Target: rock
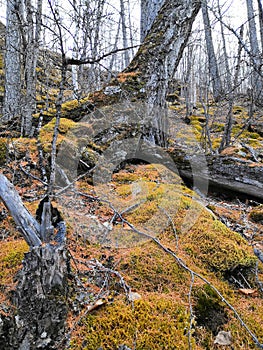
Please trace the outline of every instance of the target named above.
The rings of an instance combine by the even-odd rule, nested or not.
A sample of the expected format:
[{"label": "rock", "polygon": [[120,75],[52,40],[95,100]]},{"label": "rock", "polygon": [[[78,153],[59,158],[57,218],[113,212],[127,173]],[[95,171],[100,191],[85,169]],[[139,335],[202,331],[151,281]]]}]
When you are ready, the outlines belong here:
[{"label": "rock", "polygon": [[104,90],[104,94],[107,95],[111,95],[109,96],[114,95],[120,93],[122,91],[120,86],[107,86]]},{"label": "rock", "polygon": [[228,332],[224,331],[220,331],[217,335],[215,340],[214,343],[215,344],[221,345],[223,346],[227,346],[232,344],[232,336],[230,331]]},{"label": "rock", "polygon": [[132,302],[136,300],[138,300],[142,299],[142,297],[139,293],[135,292],[130,292],[128,296],[129,301]]},{"label": "rock", "polygon": [[118,350],[131,350],[128,346],[124,345],[120,345],[118,348]]}]

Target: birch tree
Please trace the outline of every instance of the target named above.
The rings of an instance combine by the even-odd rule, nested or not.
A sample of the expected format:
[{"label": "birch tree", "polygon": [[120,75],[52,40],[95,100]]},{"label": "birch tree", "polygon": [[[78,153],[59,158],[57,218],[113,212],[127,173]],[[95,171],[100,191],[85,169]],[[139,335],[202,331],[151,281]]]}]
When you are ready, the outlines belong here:
[{"label": "birch tree", "polygon": [[25,18],[24,23],[22,22],[24,49],[23,47],[24,63],[24,80],[23,78],[25,94],[23,105],[22,120],[21,135],[30,135],[32,127],[32,116],[35,112],[36,108],[36,72],[37,62],[39,50],[41,30],[42,2],[42,0],[37,0],[37,6],[38,7],[34,8],[31,0],[25,0]]},{"label": "birch tree", "polygon": [[222,95],[222,87],[218,66],[214,49],[211,26],[208,11],[207,5],[207,1],[206,0],[202,0],[201,5],[202,9],[202,13],[204,25],[205,33],[205,38],[207,51],[209,67],[209,72],[212,83],[212,88],[215,101],[218,101]]},{"label": "birch tree", "polygon": [[263,105],[263,81],[261,71],[262,59],[259,47],[257,36],[257,31],[254,11],[253,4],[253,0],[246,0],[247,8],[247,12],[249,28],[249,34],[250,48],[251,56],[254,68],[252,74],[252,86],[254,93],[255,104]]},{"label": "birch tree", "polygon": [[15,119],[20,118],[21,112],[21,60],[20,49],[21,41],[20,30],[18,20],[18,12],[21,7],[21,0],[11,0],[7,1],[6,8],[6,41],[5,64],[5,93],[4,97],[3,120],[5,122],[11,121]]},{"label": "birch tree", "polygon": [[261,46],[261,52],[263,52],[263,11],[262,0],[257,0],[258,4],[259,20],[260,30]]},{"label": "birch tree", "polygon": [[[123,44],[123,48],[127,48],[128,46],[128,41],[126,23],[126,13],[124,4],[124,0],[120,0],[120,14],[122,25],[122,30]],[[129,53],[127,49],[124,53],[124,64],[126,68],[130,62]]]},{"label": "birch tree", "polygon": [[19,122],[21,129],[21,135],[29,135],[32,128],[32,116],[35,111],[36,101],[36,69],[39,47],[39,43],[41,30],[42,0],[37,0],[37,6],[35,9],[31,0],[13,0],[6,2],[6,16],[7,20],[6,33],[5,73],[5,87],[4,110],[4,120],[9,121],[15,119]]}]

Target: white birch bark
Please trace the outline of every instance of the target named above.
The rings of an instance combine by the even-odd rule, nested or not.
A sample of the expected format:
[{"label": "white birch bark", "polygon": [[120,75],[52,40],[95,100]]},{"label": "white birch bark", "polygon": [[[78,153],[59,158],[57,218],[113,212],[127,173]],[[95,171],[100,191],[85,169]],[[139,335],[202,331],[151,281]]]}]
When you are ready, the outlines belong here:
[{"label": "white birch bark", "polygon": [[16,118],[20,118],[21,112],[21,66],[20,45],[21,45],[19,24],[18,19],[18,12],[20,5],[20,0],[11,0],[7,1],[6,14],[7,21],[6,22],[6,41],[5,64],[5,93],[4,97],[3,118],[4,122],[10,121]]},{"label": "white birch bark", "polygon": [[202,0],[201,5],[202,9],[202,13],[205,31],[205,37],[208,57],[209,69],[210,76],[212,83],[213,95],[216,102],[220,99],[222,92],[222,87],[219,72],[216,58],[215,54],[213,41],[211,27],[206,0]]},{"label": "white birch bark", "polygon": [[[122,26],[122,32],[123,48],[127,48],[128,46],[127,30],[126,23],[126,15],[125,11],[124,0],[120,0],[120,14]],[[125,51],[124,52],[124,63],[125,69],[128,65],[130,60],[128,50],[127,50]]]},{"label": "white birch bark", "polygon": [[259,19],[260,29],[261,46],[261,52],[263,52],[263,11],[262,0],[257,0],[258,4]]},{"label": "white birch bark", "polygon": [[42,1],[40,0],[37,1],[37,7],[38,8],[34,9],[31,0],[25,0],[26,22],[25,26],[26,30],[24,34],[26,39],[26,45],[24,54],[25,56],[24,79],[25,91],[25,96],[23,106],[23,110],[21,134],[23,134],[27,136],[30,135],[32,127],[32,116],[35,112],[36,108],[36,71],[39,48],[39,44],[41,31]]},{"label": "white birch bark", "polygon": [[249,28],[249,32],[250,50],[252,58],[254,64],[257,68],[257,70],[261,70],[261,72],[254,70],[252,76],[252,89],[254,93],[255,104],[263,105],[263,93],[262,88],[263,90],[262,68],[261,69],[262,62],[262,58],[260,52],[259,45],[257,37],[257,31],[255,19],[255,15],[253,5],[253,0],[246,0],[247,8],[247,12]]}]

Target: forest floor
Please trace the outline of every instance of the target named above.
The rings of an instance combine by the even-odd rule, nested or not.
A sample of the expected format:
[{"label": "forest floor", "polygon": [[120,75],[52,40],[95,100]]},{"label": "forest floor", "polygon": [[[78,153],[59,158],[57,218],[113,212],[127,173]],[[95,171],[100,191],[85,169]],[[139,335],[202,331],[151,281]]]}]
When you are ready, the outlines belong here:
[{"label": "forest floor", "polygon": [[[124,344],[132,349],[189,349],[190,343],[193,349],[217,349],[223,346],[238,349],[252,349],[263,342],[262,328],[263,302],[263,265],[254,254],[253,249],[263,250],[263,207],[259,199],[211,188],[205,195],[188,187],[178,174],[165,166],[166,162],[154,162],[147,156],[135,159],[133,151],[137,134],[137,119],[144,111],[141,104],[118,104],[101,107],[76,121],[76,115],[83,112],[81,105],[92,106],[96,99],[103,99],[101,91],[96,97],[84,99],[81,103],[70,101],[65,103],[59,132],[57,162],[65,174],[58,173],[57,188],[53,203],[61,212],[67,225],[67,245],[71,258],[71,289],[68,299],[68,336],[70,344],[57,344],[57,348],[96,350],[100,348],[113,350]],[[41,199],[45,195],[46,185],[43,181],[43,167],[49,172],[50,150],[54,125],[54,112],[50,111],[37,139],[11,137],[5,129],[0,136],[0,153],[1,171],[15,186],[28,210],[34,215]],[[15,276],[21,265],[24,253],[28,248],[4,206],[0,203],[0,313],[6,316],[14,310],[10,302],[10,295],[16,284]],[[249,129],[244,127],[248,118],[247,107],[244,103],[234,107],[235,122],[233,132],[233,144],[222,152],[225,156],[243,160],[254,166],[262,167],[263,141],[261,111],[257,111]],[[204,129],[205,120],[203,108],[200,104],[186,124],[184,104],[176,102],[170,105],[170,134],[168,148],[181,147],[190,156],[205,144]],[[212,147],[215,152],[220,142],[224,126],[223,106],[215,108],[212,104],[209,111]],[[166,152],[150,148],[155,154],[155,161],[160,154],[165,159]],[[127,161],[123,161],[123,150],[129,155]],[[39,152],[39,144],[43,152],[43,158]],[[72,181],[71,186],[67,186],[67,181]]]}]

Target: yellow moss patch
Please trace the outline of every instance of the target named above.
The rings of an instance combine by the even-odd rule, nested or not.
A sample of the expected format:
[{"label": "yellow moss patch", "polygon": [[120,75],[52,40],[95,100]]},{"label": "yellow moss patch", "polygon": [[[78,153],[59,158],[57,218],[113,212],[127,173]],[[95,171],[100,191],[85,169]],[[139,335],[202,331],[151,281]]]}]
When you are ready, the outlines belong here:
[{"label": "yellow moss patch", "polygon": [[181,350],[188,349],[188,339],[185,332],[189,324],[189,315],[183,303],[175,299],[171,296],[155,295],[149,295],[141,300],[134,301],[134,307],[125,303],[121,300],[117,300],[111,305],[106,306],[105,308],[88,316],[82,320],[80,328],[74,334],[71,341],[71,349],[94,350],[100,348],[111,350],[116,349],[119,345],[124,344],[133,349],[134,340],[136,340],[136,350],[158,350],[173,349],[177,348]]},{"label": "yellow moss patch", "polygon": [[0,165],[3,165],[4,164],[6,160],[7,150],[7,139],[3,138],[0,138]]},{"label": "yellow moss patch", "polygon": [[249,216],[251,217],[249,218],[255,222],[262,222],[263,224],[263,205],[261,205],[257,207],[251,211]]},{"label": "yellow moss patch", "polygon": [[152,242],[148,241],[139,247],[134,248],[127,258],[125,258],[120,267],[122,273],[126,275],[126,279],[131,287],[137,290],[147,292],[155,291],[161,293],[170,293],[176,290],[182,290],[186,293],[185,286],[189,280],[189,274],[179,267],[174,258],[161,250]]},{"label": "yellow moss patch", "polygon": [[15,241],[0,242],[0,285],[4,286],[11,283],[14,276],[17,271],[21,265],[23,257],[25,252],[27,252],[29,248],[27,244],[24,240],[13,240]]},{"label": "yellow moss patch", "polygon": [[[262,298],[258,297],[242,297],[238,296],[234,305],[237,311],[241,314],[244,321],[251,331],[256,335],[258,339],[261,344],[263,343],[262,322],[263,308]],[[247,332],[241,331],[240,324],[235,317],[231,317],[230,321],[224,326],[229,331],[231,331],[234,341],[234,349],[244,349],[246,350],[258,348],[254,343],[251,337]],[[230,311],[229,314],[232,316]]]},{"label": "yellow moss patch", "polygon": [[203,211],[197,221],[188,233],[180,237],[180,241],[185,250],[194,258],[197,259],[195,261],[208,269],[218,272],[223,273],[233,270],[237,267],[251,267],[255,264],[256,259],[249,248],[246,241],[241,236],[227,228],[226,226],[219,221],[212,218],[211,214],[205,211]]},{"label": "yellow moss patch", "polygon": [[[50,122],[43,127],[41,129],[39,137],[45,152],[49,152],[51,149],[51,145],[53,137],[54,129],[56,120],[54,117]],[[57,144],[57,145],[61,144],[61,143],[65,138],[64,134],[65,134],[72,128],[77,124],[71,120],[65,118],[61,118],[60,122],[58,139]]]}]

